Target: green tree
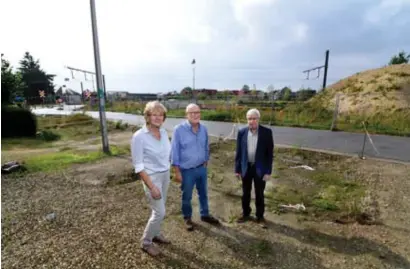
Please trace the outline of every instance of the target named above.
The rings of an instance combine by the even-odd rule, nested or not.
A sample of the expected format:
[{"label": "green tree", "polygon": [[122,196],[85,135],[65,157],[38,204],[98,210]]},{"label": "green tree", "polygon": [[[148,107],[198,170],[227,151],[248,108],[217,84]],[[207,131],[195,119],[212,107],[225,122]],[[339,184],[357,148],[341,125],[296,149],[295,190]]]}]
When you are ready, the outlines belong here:
[{"label": "green tree", "polygon": [[292,91],[289,87],[285,87],[281,89],[280,94],[280,99],[286,101],[292,100],[291,99],[292,95]]},{"label": "green tree", "polygon": [[192,92],[192,88],[188,86],[186,87],[185,87],[181,90],[184,92]]},{"label": "green tree", "polygon": [[391,59],[389,63],[389,65],[403,64],[404,62],[405,64],[409,63],[410,58],[410,54],[406,55],[405,51],[401,51],[396,55],[394,55]]},{"label": "green tree", "polygon": [[251,90],[251,98],[252,100],[256,100],[258,97],[258,93],[256,89],[252,89],[254,90]]},{"label": "green tree", "polygon": [[218,99],[224,99],[224,93],[221,91],[217,91],[216,95],[214,96]]},{"label": "green tree", "polygon": [[250,87],[246,84],[244,85],[243,86],[241,90],[245,92],[245,93],[249,93],[250,89]]},{"label": "green tree", "polygon": [[[39,90],[44,90],[47,97],[48,95],[54,95],[54,86],[53,82],[55,75],[47,74],[40,66],[39,60],[35,60],[33,56],[29,52],[25,52],[23,59],[19,63],[20,65],[18,69],[21,74],[21,78],[25,85],[24,90],[24,95],[26,98],[39,96]],[[39,97],[38,99],[34,99],[38,102],[40,101]]]},{"label": "green tree", "polygon": [[304,101],[308,100],[313,97],[316,93],[316,91],[312,89],[308,88],[304,89],[303,88],[296,92],[296,99],[299,101]]},{"label": "green tree", "polygon": [[233,93],[229,90],[224,90],[223,93],[223,98],[226,99],[231,99],[233,97]]},{"label": "green tree", "polygon": [[206,100],[207,99],[207,95],[204,93],[199,93],[197,97],[199,101],[200,100]]},{"label": "green tree", "polygon": [[13,69],[8,60],[5,59],[3,54],[1,54],[1,92],[2,104],[8,104],[12,103],[12,101],[16,96],[21,94],[22,86],[21,75],[18,73],[13,72]]}]

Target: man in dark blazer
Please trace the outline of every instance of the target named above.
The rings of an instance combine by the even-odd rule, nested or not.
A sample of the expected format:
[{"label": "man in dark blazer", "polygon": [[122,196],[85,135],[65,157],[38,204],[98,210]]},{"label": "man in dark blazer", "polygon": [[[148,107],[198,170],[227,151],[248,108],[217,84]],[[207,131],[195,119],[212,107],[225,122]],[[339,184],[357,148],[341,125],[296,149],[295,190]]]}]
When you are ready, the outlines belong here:
[{"label": "man in dark blazer", "polygon": [[251,219],[251,211],[250,202],[251,198],[252,182],[254,182],[255,193],[256,217],[256,221],[266,228],[264,217],[264,211],[265,207],[264,198],[264,192],[267,180],[271,179],[273,157],[274,143],[271,129],[259,125],[260,114],[257,109],[250,109],[246,114],[248,126],[238,131],[237,142],[235,161],[235,175],[242,180],[242,216],[238,219],[238,223],[246,222]]}]

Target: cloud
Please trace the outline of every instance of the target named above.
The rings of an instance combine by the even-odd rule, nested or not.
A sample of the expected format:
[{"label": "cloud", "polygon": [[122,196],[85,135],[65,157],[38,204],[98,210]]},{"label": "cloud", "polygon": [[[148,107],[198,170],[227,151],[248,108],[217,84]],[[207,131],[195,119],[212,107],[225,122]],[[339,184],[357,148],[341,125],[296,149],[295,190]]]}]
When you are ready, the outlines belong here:
[{"label": "cloud", "polygon": [[[222,88],[240,88],[244,83],[262,88],[272,84],[276,87],[290,86],[296,89],[302,86],[320,87],[322,79],[306,81],[302,70],[323,64],[325,51],[330,48],[329,84],[346,76],[368,68],[376,68],[385,65],[391,56],[403,49],[410,52],[410,35],[403,34],[410,28],[410,0],[347,0],[343,1],[307,0],[286,1],[282,0],[163,0],[141,1],[124,0],[120,1],[97,1],[97,16],[102,66],[106,79],[108,90],[126,90],[134,92],[161,92],[180,89],[192,83],[192,72],[191,59],[196,58],[196,87]],[[94,71],[93,48],[88,1],[79,0],[65,1],[40,0],[36,1],[15,0],[4,3],[1,19],[3,41],[1,50],[16,65],[26,49],[39,59],[47,71],[58,75],[55,83],[62,84],[69,73],[63,66],[67,65]],[[79,80],[66,84],[78,90]]]}]

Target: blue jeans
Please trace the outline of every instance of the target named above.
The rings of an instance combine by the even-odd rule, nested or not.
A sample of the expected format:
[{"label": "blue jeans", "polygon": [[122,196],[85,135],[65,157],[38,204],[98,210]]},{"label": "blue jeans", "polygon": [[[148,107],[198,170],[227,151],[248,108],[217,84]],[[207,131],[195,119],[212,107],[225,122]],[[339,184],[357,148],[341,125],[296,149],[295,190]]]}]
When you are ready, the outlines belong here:
[{"label": "blue jeans", "polygon": [[199,167],[185,170],[181,170],[182,180],[181,188],[182,192],[182,212],[185,219],[192,217],[192,208],[191,204],[192,196],[194,185],[196,185],[197,190],[199,198],[200,208],[200,213],[201,217],[205,216],[209,216],[208,202],[207,187],[207,169],[204,165]]}]

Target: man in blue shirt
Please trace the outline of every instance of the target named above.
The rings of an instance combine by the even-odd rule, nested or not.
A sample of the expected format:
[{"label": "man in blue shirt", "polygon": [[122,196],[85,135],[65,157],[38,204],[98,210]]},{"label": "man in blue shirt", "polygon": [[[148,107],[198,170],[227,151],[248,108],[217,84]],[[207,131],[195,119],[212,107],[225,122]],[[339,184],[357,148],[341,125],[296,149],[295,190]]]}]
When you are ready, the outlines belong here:
[{"label": "man in blue shirt", "polygon": [[213,224],[219,224],[219,221],[209,214],[207,188],[207,163],[209,160],[209,149],[208,132],[206,127],[200,123],[200,108],[195,104],[189,104],[186,109],[187,121],[176,126],[173,133],[171,154],[172,158],[172,164],[175,169],[176,181],[181,182],[182,198],[182,210],[187,230],[193,231],[192,212],[191,202],[194,185],[196,185],[199,198],[201,220]]}]

